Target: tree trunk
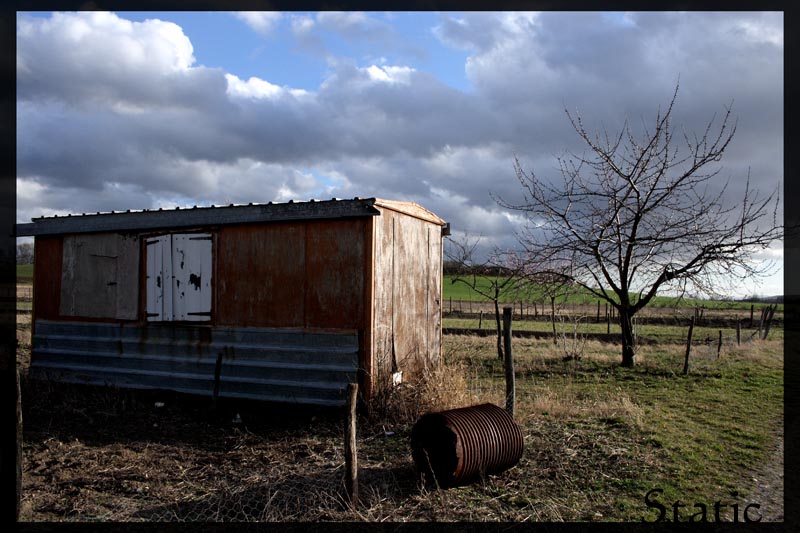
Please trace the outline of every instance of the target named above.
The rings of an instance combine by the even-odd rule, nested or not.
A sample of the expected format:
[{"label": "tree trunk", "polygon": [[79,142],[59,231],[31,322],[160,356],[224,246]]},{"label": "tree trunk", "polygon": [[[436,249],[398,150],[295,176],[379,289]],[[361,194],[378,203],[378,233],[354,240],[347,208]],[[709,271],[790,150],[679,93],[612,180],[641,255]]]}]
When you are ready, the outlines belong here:
[{"label": "tree trunk", "polygon": [[495,316],[496,321],[497,341],[497,351],[498,357],[501,361],[504,360],[503,345],[503,341],[500,310],[499,307],[498,297],[496,296],[494,300]]},{"label": "tree trunk", "polygon": [[633,316],[628,309],[619,308],[618,311],[619,321],[621,329],[622,347],[622,366],[627,367],[633,367],[635,362],[635,356],[634,339],[632,321]]}]

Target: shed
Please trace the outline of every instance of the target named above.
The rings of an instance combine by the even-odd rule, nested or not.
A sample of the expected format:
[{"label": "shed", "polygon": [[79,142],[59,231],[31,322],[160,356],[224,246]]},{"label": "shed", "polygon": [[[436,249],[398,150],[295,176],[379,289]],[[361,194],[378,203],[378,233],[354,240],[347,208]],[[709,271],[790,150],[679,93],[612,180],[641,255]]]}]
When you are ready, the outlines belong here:
[{"label": "shed", "polygon": [[147,210],[47,217],[17,225],[17,236],[35,236],[31,376],[56,380],[128,388],[163,389],[208,396],[342,406],[347,383],[357,380],[367,400],[381,387],[389,387],[441,361],[442,236],[449,226],[429,210],[410,202],[357,198],[353,199]]}]

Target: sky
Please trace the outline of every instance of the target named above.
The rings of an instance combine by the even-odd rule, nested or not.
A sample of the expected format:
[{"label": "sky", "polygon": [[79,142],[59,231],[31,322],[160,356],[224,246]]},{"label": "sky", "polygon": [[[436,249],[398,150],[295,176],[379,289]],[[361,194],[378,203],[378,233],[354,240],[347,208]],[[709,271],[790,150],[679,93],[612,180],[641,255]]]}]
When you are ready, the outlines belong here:
[{"label": "sky", "polygon": [[[783,103],[784,49],[783,14],[772,12],[644,12],[638,13],[562,12],[343,12],[174,12],[17,13],[17,223],[55,214],[335,198],[376,197],[417,202],[451,223],[454,237],[476,239],[483,254],[490,247],[514,249],[523,218],[498,206],[493,196],[515,202],[522,192],[513,169],[514,156],[544,179],[558,179],[557,157],[569,149],[580,154],[584,150],[564,111],[578,112],[588,130],[617,130],[626,119],[635,124],[652,123],[659,108],[666,106],[679,82],[674,121],[688,131],[698,131],[732,104],[738,132],[720,164],[720,184],[729,181],[727,195],[740,198],[747,176],[764,194],[783,187]],[[771,263],[773,275],[741,285],[734,296],[783,294],[783,243],[777,243],[754,257]]]}]

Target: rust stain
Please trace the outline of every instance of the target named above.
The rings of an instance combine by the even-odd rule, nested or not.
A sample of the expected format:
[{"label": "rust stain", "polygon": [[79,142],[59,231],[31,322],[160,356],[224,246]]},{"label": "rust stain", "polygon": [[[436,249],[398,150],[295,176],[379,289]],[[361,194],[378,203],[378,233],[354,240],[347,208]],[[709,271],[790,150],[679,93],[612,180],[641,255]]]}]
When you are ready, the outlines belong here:
[{"label": "rust stain", "polygon": [[303,294],[305,254],[305,225],[300,222],[279,223],[222,227],[219,232],[217,250],[217,323],[221,325],[273,327],[303,327],[304,301]]},{"label": "rust stain", "polygon": [[61,236],[41,236],[35,238],[35,258],[33,300],[34,319],[55,319],[59,318],[62,269],[63,240]]}]

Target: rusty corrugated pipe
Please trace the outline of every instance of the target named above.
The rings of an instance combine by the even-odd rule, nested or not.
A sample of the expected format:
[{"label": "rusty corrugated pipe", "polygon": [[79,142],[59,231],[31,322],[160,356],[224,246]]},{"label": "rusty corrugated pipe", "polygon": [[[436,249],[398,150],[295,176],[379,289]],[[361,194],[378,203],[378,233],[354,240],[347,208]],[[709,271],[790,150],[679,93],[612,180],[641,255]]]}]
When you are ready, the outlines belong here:
[{"label": "rusty corrugated pipe", "polygon": [[488,403],[479,405],[427,414],[421,417],[414,425],[411,437],[412,455],[418,470],[428,482],[434,482],[442,488],[467,484],[487,475],[499,473],[515,465],[521,458],[523,451],[523,438],[521,430],[506,410]]}]

